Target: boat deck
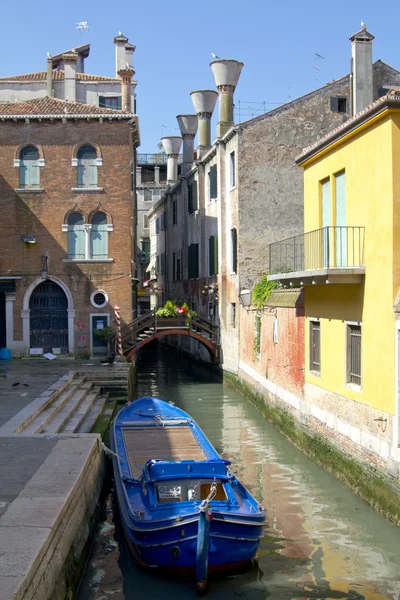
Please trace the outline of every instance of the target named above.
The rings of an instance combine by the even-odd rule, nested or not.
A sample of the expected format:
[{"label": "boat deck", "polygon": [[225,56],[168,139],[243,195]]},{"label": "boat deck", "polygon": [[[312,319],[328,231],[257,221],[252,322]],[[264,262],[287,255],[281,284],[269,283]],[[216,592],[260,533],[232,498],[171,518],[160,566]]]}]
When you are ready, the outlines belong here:
[{"label": "boat deck", "polygon": [[123,428],[123,434],[126,451],[132,476],[138,478],[141,474],[143,468],[148,460],[157,459],[168,461],[192,460],[199,461],[204,460],[207,458],[195,437],[192,430],[189,426],[182,426],[162,427],[158,426],[148,427],[141,428],[137,427],[133,429],[129,428]]}]

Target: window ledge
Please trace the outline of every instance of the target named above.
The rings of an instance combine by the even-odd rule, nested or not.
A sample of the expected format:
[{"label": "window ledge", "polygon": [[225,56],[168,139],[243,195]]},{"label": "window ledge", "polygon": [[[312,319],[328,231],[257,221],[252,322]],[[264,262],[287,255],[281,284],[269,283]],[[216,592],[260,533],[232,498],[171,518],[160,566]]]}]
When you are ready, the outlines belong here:
[{"label": "window ledge", "polygon": [[104,188],[102,187],[93,187],[89,188],[79,187],[73,187],[72,186],[71,191],[81,193],[95,193],[104,192]]},{"label": "window ledge", "polygon": [[356,384],[352,383],[346,383],[346,388],[350,389],[356,392],[361,392],[362,390],[362,389],[361,385]]},{"label": "window ledge", "polygon": [[16,188],[15,191],[20,194],[21,193],[44,193],[44,189],[42,188],[30,188],[26,187],[24,188]]},{"label": "window ledge", "polygon": [[69,258],[66,258],[62,259],[63,264],[64,263],[110,263],[114,262],[114,258],[100,259],[79,259]]},{"label": "window ledge", "polygon": [[321,378],[321,373],[317,371],[313,370],[310,370],[309,373],[312,376],[317,378]]}]

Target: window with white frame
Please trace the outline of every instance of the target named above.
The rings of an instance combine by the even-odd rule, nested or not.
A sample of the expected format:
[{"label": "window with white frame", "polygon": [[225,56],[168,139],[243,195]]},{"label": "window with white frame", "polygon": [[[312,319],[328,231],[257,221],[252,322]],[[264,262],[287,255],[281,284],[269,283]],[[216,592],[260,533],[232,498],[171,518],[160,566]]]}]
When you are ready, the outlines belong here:
[{"label": "window with white frame", "polygon": [[310,320],[309,339],[309,367],[311,372],[320,374],[321,370],[321,347],[320,324],[320,320]]},{"label": "window with white frame", "polygon": [[361,386],[361,325],[348,323],[346,326],[347,330],[347,355],[346,366],[347,364],[346,382],[357,386]]},{"label": "window with white frame", "polygon": [[236,183],[236,168],[235,151],[234,151],[230,153],[229,160],[229,164],[230,182],[230,186],[231,188],[235,187]]},{"label": "window with white frame", "polygon": [[24,147],[21,151],[19,157],[19,188],[40,188],[40,176],[39,153],[36,147],[30,145]]},{"label": "window with white frame", "polygon": [[90,223],[85,223],[83,215],[78,212],[70,213],[65,229],[68,233],[67,246],[68,244],[68,258],[76,260],[91,260],[95,261],[108,259],[108,233],[113,230],[112,224],[107,223],[107,217],[104,212],[98,211],[92,217]]},{"label": "window with white frame", "polygon": [[144,215],[143,218],[143,228],[145,229],[149,229],[150,225],[149,221],[149,217],[146,215]]},{"label": "window with white frame", "polygon": [[68,218],[68,258],[75,259],[85,259],[85,239],[86,235],[83,215],[78,212],[71,213]]},{"label": "window with white frame", "polygon": [[90,259],[103,259],[108,258],[108,236],[107,217],[104,212],[96,212],[91,219],[90,240]]},{"label": "window with white frame", "polygon": [[88,144],[86,144],[80,148],[77,154],[77,188],[93,188],[97,187],[97,153],[95,148]]}]

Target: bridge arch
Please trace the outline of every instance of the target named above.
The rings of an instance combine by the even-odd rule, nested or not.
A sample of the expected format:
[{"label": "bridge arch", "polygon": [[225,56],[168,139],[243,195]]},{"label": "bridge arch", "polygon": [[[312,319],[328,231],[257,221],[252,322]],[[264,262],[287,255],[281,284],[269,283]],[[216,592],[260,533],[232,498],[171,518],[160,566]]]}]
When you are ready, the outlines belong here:
[{"label": "bridge arch", "polygon": [[128,361],[142,348],[149,343],[161,337],[168,335],[184,335],[197,340],[209,351],[212,362],[218,361],[217,348],[213,343],[213,342],[194,331],[189,329],[163,329],[165,330],[157,331],[147,337],[125,352],[125,355]]}]

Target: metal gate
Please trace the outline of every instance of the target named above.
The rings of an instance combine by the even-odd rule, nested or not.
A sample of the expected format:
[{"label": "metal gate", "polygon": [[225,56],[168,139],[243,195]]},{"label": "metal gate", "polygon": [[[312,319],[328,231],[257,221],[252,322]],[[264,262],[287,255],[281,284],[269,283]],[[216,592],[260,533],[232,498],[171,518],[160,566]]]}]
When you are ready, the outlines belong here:
[{"label": "metal gate", "polygon": [[61,287],[52,281],[45,281],[36,287],[30,298],[30,348],[43,348],[44,353],[50,351],[54,348],[59,348],[62,353],[68,353],[68,314],[67,310],[68,304],[67,298]]}]

